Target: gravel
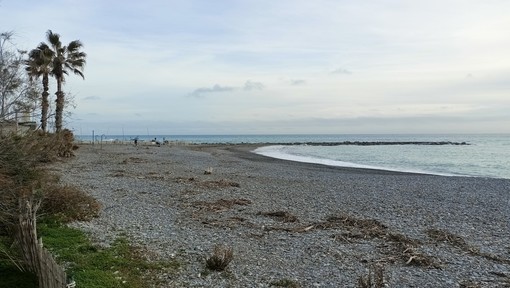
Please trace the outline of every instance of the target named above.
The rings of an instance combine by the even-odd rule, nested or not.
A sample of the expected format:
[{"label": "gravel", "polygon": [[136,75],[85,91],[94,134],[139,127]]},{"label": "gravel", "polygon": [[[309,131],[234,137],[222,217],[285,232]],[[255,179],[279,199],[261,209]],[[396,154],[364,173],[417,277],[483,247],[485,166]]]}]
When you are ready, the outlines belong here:
[{"label": "gravel", "polygon": [[[107,246],[117,237],[127,234],[133,243],[146,248],[148,260],[173,259],[183,264],[178,272],[158,275],[160,283],[152,287],[273,287],[278,283],[294,283],[302,287],[358,287],[358,278],[376,267],[383,267],[386,287],[508,287],[510,280],[510,180],[461,177],[448,177],[333,167],[272,159],[249,152],[257,147],[248,145],[133,146],[129,145],[82,145],[74,158],[58,165],[62,182],[77,186],[102,202],[101,216],[89,222],[79,222],[72,225],[86,231],[98,245]],[[205,269],[205,260],[219,243],[234,248],[234,258],[225,272],[210,272]],[[298,219],[294,223],[276,216],[267,216],[267,212],[286,212]],[[442,232],[443,238],[434,238],[429,235],[431,228]]]}]

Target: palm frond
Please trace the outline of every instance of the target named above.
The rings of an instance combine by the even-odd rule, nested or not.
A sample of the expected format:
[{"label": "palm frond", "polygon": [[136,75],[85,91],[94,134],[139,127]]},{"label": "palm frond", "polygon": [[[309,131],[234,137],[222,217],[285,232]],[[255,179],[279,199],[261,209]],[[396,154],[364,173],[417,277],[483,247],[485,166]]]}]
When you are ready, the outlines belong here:
[{"label": "palm frond", "polygon": [[39,50],[43,51],[51,48],[46,44],[47,43],[41,42],[37,47],[36,49]]},{"label": "palm frond", "polygon": [[78,69],[73,69],[73,73],[76,75],[81,76],[84,80],[84,75],[82,71]]},{"label": "palm frond", "polygon": [[72,53],[79,50],[79,49],[83,47],[83,45],[81,41],[79,40],[76,40],[72,41],[68,44],[67,49],[69,53]]},{"label": "palm frond", "polygon": [[57,50],[62,46],[62,44],[60,40],[60,35],[56,33],[54,33],[50,30],[48,30],[47,33],[47,39],[50,44]]}]

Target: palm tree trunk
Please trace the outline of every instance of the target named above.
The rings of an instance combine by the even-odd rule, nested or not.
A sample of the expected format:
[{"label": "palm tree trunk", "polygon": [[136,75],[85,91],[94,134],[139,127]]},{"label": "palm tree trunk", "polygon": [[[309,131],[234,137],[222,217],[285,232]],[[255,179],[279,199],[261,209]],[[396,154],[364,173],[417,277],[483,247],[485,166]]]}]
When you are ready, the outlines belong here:
[{"label": "palm tree trunk", "polygon": [[62,90],[62,79],[57,78],[57,87],[56,98],[55,121],[56,133],[60,133],[62,130],[63,117],[64,99],[64,93]]},{"label": "palm tree trunk", "polygon": [[48,93],[49,87],[49,81],[47,72],[43,76],[43,88],[41,106],[41,128],[44,134],[47,130],[47,124],[49,105],[49,101],[48,96],[49,98],[49,91]]}]

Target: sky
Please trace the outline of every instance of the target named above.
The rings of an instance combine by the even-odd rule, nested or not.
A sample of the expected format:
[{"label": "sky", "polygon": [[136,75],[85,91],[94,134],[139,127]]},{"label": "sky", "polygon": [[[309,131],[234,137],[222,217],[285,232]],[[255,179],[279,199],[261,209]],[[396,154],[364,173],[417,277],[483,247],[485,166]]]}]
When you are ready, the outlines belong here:
[{"label": "sky", "polygon": [[510,133],[510,0],[374,0],[358,1],[336,0],[146,0],[142,1],[98,0],[0,0],[0,31],[14,31],[17,47],[30,51],[45,39],[47,29],[60,34],[64,44],[77,39],[83,42],[88,61],[84,70],[85,79],[72,75],[67,78],[64,89],[76,105],[65,125],[79,134],[142,134],[160,135],[207,134],[324,134],[441,133]]}]

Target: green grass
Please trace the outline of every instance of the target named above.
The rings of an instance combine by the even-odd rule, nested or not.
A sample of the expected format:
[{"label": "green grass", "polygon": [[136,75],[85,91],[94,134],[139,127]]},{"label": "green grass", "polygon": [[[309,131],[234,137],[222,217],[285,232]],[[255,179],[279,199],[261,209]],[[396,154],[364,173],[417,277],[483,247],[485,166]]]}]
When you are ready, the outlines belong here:
[{"label": "green grass", "polygon": [[[164,262],[150,263],[145,260],[140,250],[130,245],[126,238],[119,238],[107,249],[94,246],[81,231],[62,225],[57,221],[44,220],[38,224],[39,235],[43,240],[43,245],[53,253],[58,262],[65,265],[68,276],[75,280],[77,287],[92,288],[124,287],[128,288],[137,287],[147,287],[151,279],[150,275],[157,271],[174,272],[180,267],[178,262]],[[36,287],[37,282],[35,277],[19,272],[13,264],[0,256],[0,287]],[[26,280],[27,284],[20,284],[21,279]]]}]

